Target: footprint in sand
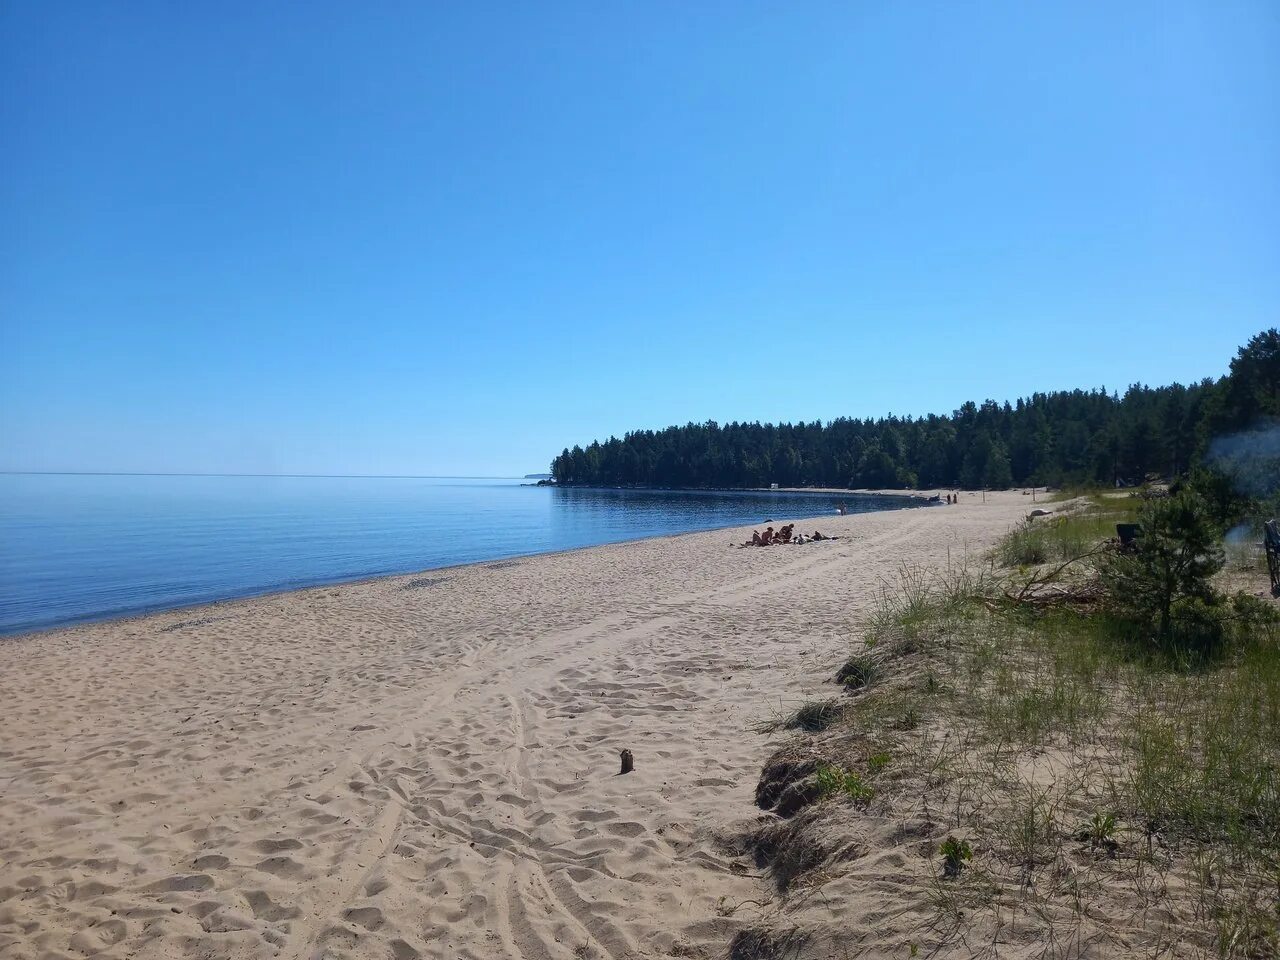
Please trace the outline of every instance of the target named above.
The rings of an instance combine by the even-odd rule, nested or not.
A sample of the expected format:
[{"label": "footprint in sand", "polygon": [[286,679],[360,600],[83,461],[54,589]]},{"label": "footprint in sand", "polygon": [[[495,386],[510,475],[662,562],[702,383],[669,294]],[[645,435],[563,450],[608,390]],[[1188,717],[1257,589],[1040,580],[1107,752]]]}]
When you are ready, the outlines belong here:
[{"label": "footprint in sand", "polygon": [[303,844],[296,839],[290,838],[283,839],[265,839],[258,841],[254,844],[255,848],[259,851],[266,854],[272,854],[295,850],[302,848]]},{"label": "footprint in sand", "polygon": [[376,930],[383,925],[384,919],[382,911],[376,907],[357,907],[346,910],[344,914],[345,919],[352,921],[370,931]]},{"label": "footprint in sand", "polygon": [[199,892],[214,888],[214,879],[204,874],[196,874],[194,875],[175,875],[156,882],[145,888],[147,892]]},{"label": "footprint in sand", "polygon": [[265,891],[257,890],[248,890],[244,895],[247,902],[254,915],[258,919],[273,923],[298,917],[301,912],[298,908],[286,906],[276,903]]},{"label": "footprint in sand", "polygon": [[[69,886],[67,899],[72,900],[81,900],[109,895],[115,892],[120,888],[100,881],[86,881],[79,883],[74,883]],[[0,901],[5,898],[0,894]]]},{"label": "footprint in sand", "polygon": [[620,822],[618,823],[606,823],[602,825],[603,831],[613,836],[625,838],[634,838],[646,832],[646,828],[642,824],[634,822]]},{"label": "footprint in sand", "polygon": [[392,940],[391,945],[393,960],[418,960],[422,953],[401,939]]},{"label": "footprint in sand", "polygon": [[201,921],[223,905],[216,901],[201,901],[186,908],[186,912]]},{"label": "footprint in sand", "polygon": [[221,906],[201,921],[201,927],[208,933],[233,933],[245,930],[255,929],[256,925],[253,919],[238,912]]},{"label": "footprint in sand", "polygon": [[306,869],[298,862],[288,857],[277,856],[267,858],[255,865],[256,869],[279,877],[290,878],[295,878],[303,876],[307,873]]},{"label": "footprint in sand", "polygon": [[90,930],[84,930],[72,937],[71,942],[72,949],[92,956],[104,951],[124,939],[128,931],[125,922],[117,918],[97,924]]}]

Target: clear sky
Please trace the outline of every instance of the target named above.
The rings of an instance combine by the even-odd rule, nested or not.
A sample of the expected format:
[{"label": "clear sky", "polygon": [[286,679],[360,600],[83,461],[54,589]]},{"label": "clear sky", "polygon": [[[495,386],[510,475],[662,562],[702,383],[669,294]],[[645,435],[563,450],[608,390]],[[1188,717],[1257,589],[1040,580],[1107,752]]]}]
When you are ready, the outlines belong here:
[{"label": "clear sky", "polygon": [[789,420],[952,411],[959,403],[1051,389],[1216,377],[1249,335],[1280,322],[1280,3],[1251,2],[1000,3],[500,3],[0,2],[0,469],[452,474],[541,472],[563,445],[689,420]]}]

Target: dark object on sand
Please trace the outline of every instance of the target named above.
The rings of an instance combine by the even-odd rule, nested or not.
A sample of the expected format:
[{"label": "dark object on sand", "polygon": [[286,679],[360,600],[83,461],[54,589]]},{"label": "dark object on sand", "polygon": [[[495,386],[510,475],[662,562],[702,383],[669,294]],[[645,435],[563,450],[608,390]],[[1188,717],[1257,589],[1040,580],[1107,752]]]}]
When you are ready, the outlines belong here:
[{"label": "dark object on sand", "polygon": [[1141,525],[1134,523],[1116,523],[1116,529],[1119,542],[1119,547],[1122,552],[1133,552],[1137,550],[1138,541],[1141,535]]},{"label": "dark object on sand", "polygon": [[1272,595],[1280,596],[1280,521],[1273,519],[1264,523],[1264,547],[1266,555]]},{"label": "dark object on sand", "polygon": [[621,762],[621,767],[619,775],[624,775],[633,771],[634,765],[632,752],[628,749],[623,749],[620,754]]}]

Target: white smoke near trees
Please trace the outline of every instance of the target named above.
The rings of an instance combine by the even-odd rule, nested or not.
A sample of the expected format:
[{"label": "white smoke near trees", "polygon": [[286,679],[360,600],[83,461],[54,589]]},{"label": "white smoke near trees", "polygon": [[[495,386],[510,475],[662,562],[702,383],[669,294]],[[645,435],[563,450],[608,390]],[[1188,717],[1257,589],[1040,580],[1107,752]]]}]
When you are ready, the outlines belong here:
[{"label": "white smoke near trees", "polygon": [[1247,430],[1216,438],[1211,442],[1206,458],[1207,465],[1230,478],[1237,492],[1251,497],[1266,498],[1280,492],[1280,421],[1270,420],[1259,423]]}]

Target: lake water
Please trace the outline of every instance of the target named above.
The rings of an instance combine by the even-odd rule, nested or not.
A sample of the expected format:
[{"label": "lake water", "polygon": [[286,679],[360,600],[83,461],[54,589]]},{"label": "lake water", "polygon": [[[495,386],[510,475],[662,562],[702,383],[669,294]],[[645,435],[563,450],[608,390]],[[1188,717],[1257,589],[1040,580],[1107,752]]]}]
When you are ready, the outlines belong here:
[{"label": "lake water", "polygon": [[688,492],[550,488],[527,485],[528,481],[474,479],[31,475],[0,475],[0,633],[9,633],[287,589],[704,529],[834,514],[836,503],[844,501],[853,513],[920,504],[918,500],[838,494],[762,492]]}]

